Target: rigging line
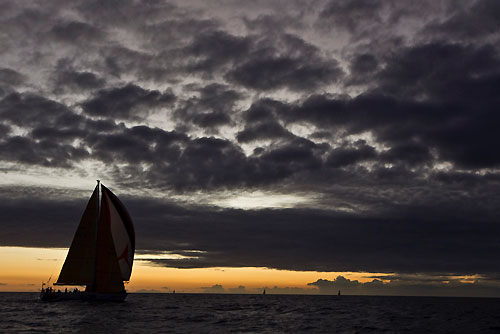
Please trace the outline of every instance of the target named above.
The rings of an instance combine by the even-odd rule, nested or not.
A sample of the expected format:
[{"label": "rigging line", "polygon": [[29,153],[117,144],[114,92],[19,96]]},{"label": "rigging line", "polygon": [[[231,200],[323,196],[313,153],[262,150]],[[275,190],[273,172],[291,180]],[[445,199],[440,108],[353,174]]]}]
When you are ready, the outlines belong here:
[{"label": "rigging line", "polygon": [[57,256],[53,266],[51,272],[50,276],[47,282],[47,286],[49,284],[52,277],[56,271],[58,267],[61,267],[61,264],[65,258],[64,254],[62,253],[60,254],[63,256]]}]

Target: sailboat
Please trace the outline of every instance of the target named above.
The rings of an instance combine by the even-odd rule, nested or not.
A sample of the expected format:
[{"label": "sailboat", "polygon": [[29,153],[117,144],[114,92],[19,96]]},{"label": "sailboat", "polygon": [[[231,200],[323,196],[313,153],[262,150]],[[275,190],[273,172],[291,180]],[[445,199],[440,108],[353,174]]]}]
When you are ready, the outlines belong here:
[{"label": "sailboat", "polygon": [[[124,282],[129,281],[131,275],[135,248],[135,234],[133,224],[129,214],[117,196],[98,181],[85,209],[57,281],[54,285],[86,286],[85,291],[80,291],[76,288],[70,292],[61,292],[49,287],[41,290],[40,299],[44,301],[77,300],[123,301],[126,297]],[[102,194],[99,206],[100,190]]]}]

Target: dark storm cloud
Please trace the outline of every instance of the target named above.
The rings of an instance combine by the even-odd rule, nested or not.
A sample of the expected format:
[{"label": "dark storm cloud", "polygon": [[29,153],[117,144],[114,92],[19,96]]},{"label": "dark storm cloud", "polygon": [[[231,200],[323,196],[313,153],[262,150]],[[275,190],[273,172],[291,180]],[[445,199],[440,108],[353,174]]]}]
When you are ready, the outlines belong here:
[{"label": "dark storm cloud", "polygon": [[159,172],[158,176],[163,174],[169,180],[171,185],[180,189],[196,189],[229,188],[246,186],[252,188],[257,186],[276,183],[301,172],[306,172],[321,168],[321,161],[320,157],[326,148],[321,145],[317,145],[309,141],[297,138],[272,148],[260,150],[256,156],[246,157],[239,147],[228,141],[212,138],[199,138],[189,142],[177,161],[171,161],[170,167],[164,167],[160,164],[155,166],[154,172]]},{"label": "dark storm cloud", "polygon": [[[159,148],[158,144],[154,150],[147,150],[145,144],[141,148],[141,153],[136,152],[138,142],[127,144],[128,141],[134,141],[129,137],[112,144],[116,148],[113,156],[128,162],[133,162],[135,157],[140,156],[141,160],[153,163],[147,171],[135,174],[138,182],[141,175],[151,184],[157,187],[171,187],[181,190],[238,188],[243,186],[252,187],[275,183],[301,172],[306,172],[320,168],[322,164],[320,157],[327,148],[302,139],[297,138],[276,147],[261,150],[257,156],[246,157],[240,147],[229,141],[210,137],[204,137],[187,140],[179,145],[164,147],[163,155],[156,154]],[[108,151],[102,150],[103,154]]]},{"label": "dark storm cloud", "polygon": [[428,147],[417,143],[401,143],[403,144],[394,145],[393,147],[381,154],[381,159],[388,162],[406,162],[410,166],[417,166],[422,163],[431,162],[433,158]]},{"label": "dark storm cloud", "polygon": [[[92,151],[94,156],[100,160],[109,162],[116,161],[125,162],[131,165],[131,167],[140,162],[151,163],[161,166],[174,162],[179,156],[181,151],[178,145],[182,144],[188,140],[186,135],[174,131],[170,132],[155,128],[151,128],[144,126],[138,126],[130,128],[114,128],[115,131],[106,133],[96,133],[88,137],[87,142]],[[140,178],[140,173],[135,177]]]},{"label": "dark storm cloud", "polygon": [[332,150],[327,159],[327,165],[336,168],[354,164],[366,160],[375,159],[377,156],[376,150],[372,147],[360,141],[356,147],[336,148]]},{"label": "dark storm cloud", "polygon": [[201,71],[211,73],[219,67],[228,63],[236,61],[245,57],[251,49],[252,41],[250,38],[234,36],[223,31],[214,31],[196,36],[192,42],[184,51],[188,55],[194,58],[192,62],[188,66],[188,70],[195,71]]},{"label": "dark storm cloud", "polygon": [[430,24],[424,31],[426,36],[430,36],[444,38],[452,38],[460,41],[467,40],[471,42],[479,42],[485,39],[493,36],[498,39],[499,35],[498,32],[500,28],[500,5],[498,1],[492,0],[481,0],[468,3],[464,6],[458,6],[450,17],[443,21]]},{"label": "dark storm cloud", "polygon": [[368,85],[373,82],[373,77],[379,68],[379,61],[375,55],[368,53],[360,53],[353,56],[350,60],[350,74],[345,82],[347,86],[348,85]]},{"label": "dark storm cloud", "polygon": [[186,67],[188,71],[200,71],[212,75],[218,69],[234,66],[226,74],[226,79],[252,89],[267,90],[282,88],[288,88],[295,91],[312,90],[322,85],[333,83],[339,80],[343,73],[336,60],[323,58],[319,49],[297,36],[289,34],[281,34],[266,36],[263,40],[252,36],[242,37],[233,35],[218,30],[195,37],[191,43],[181,51],[189,58]]},{"label": "dark storm cloud", "polygon": [[[479,216],[473,223],[457,219],[420,221],[407,219],[358,219],[347,216],[331,216],[297,210],[277,210],[256,212],[229,211],[212,216],[205,213],[205,217],[198,223],[194,223],[200,218],[184,217],[175,224],[176,239],[171,241],[173,248],[176,242],[186,241],[190,249],[199,249],[205,251],[198,259],[174,260],[159,260],[155,262],[176,267],[254,266],[296,270],[340,271],[383,271],[394,272],[439,271],[461,273],[471,273],[495,271],[493,263],[499,259],[493,259],[488,254],[496,248],[495,238],[489,234],[498,232],[494,221],[484,222]],[[186,238],[188,233],[199,233],[204,236],[198,240],[198,236]],[[236,219],[238,224],[231,223]]]},{"label": "dark storm cloud", "polygon": [[353,98],[339,98],[322,95],[313,95],[289,111],[282,112],[280,116],[290,122],[309,122],[323,129],[331,128],[344,129],[353,134],[369,130],[380,140],[392,146],[401,146],[418,138],[425,160],[430,160],[429,154],[424,152],[436,147],[440,159],[451,161],[465,168],[495,167],[500,161],[486,143],[496,142],[500,140],[493,124],[497,124],[496,106],[500,103],[492,90],[499,78],[499,63],[496,55],[491,47],[472,48],[445,44],[429,44],[408,49],[390,61],[378,75],[379,87],[370,93],[363,94]]},{"label": "dark storm cloud", "polygon": [[0,84],[5,85],[13,86],[17,86],[24,82],[26,78],[25,76],[18,72],[14,70],[7,68],[0,68]]},{"label": "dark storm cloud", "polygon": [[248,126],[243,130],[237,133],[237,140],[242,143],[249,142],[257,140],[282,138],[286,138],[293,137],[293,134],[287,130],[277,122],[264,122],[256,125]]},{"label": "dark storm cloud", "polygon": [[283,15],[260,15],[253,19],[245,17],[242,18],[245,25],[249,30],[267,34],[272,33],[279,33],[284,31],[288,29],[300,29],[305,28],[305,24],[301,20],[301,12],[297,15],[288,15],[281,13]]},{"label": "dark storm cloud", "polygon": [[480,98],[493,98],[493,91],[484,88],[491,87],[490,80],[496,80],[500,70],[500,60],[497,52],[492,45],[486,45],[479,47],[465,45],[442,43],[437,42],[405,48],[388,59],[385,69],[380,72],[379,77],[380,90],[389,93],[402,97],[416,98],[423,96],[440,101],[445,100],[462,101],[474,104]]},{"label": "dark storm cloud", "polygon": [[390,0],[385,1],[373,0],[332,0],[320,3],[320,10],[314,25],[321,31],[330,34],[344,33],[350,40],[352,44],[346,47],[350,49],[354,46],[355,50],[359,47],[365,50],[375,49],[380,52],[385,47],[387,52],[394,47],[401,46],[407,39],[431,22],[441,22],[452,13],[468,6],[468,3],[459,3],[448,0],[435,1],[431,0],[423,0],[418,2]]},{"label": "dark storm cloud", "polygon": [[30,134],[34,140],[54,140],[59,142],[64,141],[75,139],[83,138],[87,136],[87,131],[83,128],[75,128],[71,127],[67,128],[59,129],[53,127],[49,127],[41,125],[33,129]]},{"label": "dark storm cloud", "polygon": [[4,97],[0,102],[0,115],[2,120],[11,122],[16,125],[30,128],[42,124],[46,126],[63,125],[73,125],[81,119],[78,115],[72,113],[65,105],[53,100],[34,94],[24,93],[20,94],[16,92]]},{"label": "dark storm cloud", "polygon": [[[15,193],[4,188],[2,193],[8,196],[2,196],[2,211],[6,218],[3,222],[5,227],[4,240],[0,241],[2,245],[19,246],[26,246],[31,243],[34,246],[48,246],[53,242],[47,240],[46,237],[56,236],[56,238],[68,237],[68,245],[64,242],[60,245],[67,248],[71,242],[71,236],[79,219],[78,215],[81,215],[84,209],[86,199],[75,201],[44,200],[44,198],[52,198],[55,192],[51,189],[30,188],[17,187]],[[21,211],[18,205],[19,201],[24,202],[26,209]],[[33,201],[29,201],[25,202],[22,198],[33,198],[30,196],[35,196]],[[33,235],[24,234],[27,229],[33,231]],[[48,211],[53,213],[49,219],[47,215]],[[22,229],[17,229],[15,225],[22,226]],[[18,215],[17,219],[13,218]],[[23,233],[26,237],[22,237]]]},{"label": "dark storm cloud", "polygon": [[261,100],[254,101],[248,110],[243,113],[243,118],[245,122],[245,128],[241,131],[237,133],[236,137],[238,141],[244,143],[258,140],[275,139],[291,139],[296,136],[278,122],[278,113],[290,108],[288,105],[272,99],[259,99]]},{"label": "dark storm cloud", "polygon": [[[500,59],[492,46],[475,47],[433,43],[408,49],[392,59],[380,74],[381,92],[388,92],[404,98],[422,98],[434,104],[435,108],[413,101],[421,115],[414,114],[413,125],[405,125],[406,129],[415,136],[419,136],[424,139],[427,145],[437,147],[442,157],[453,161],[466,168],[491,167],[497,165],[500,161],[484,143],[496,142],[500,139],[492,124],[498,123],[497,107],[499,102],[493,88],[500,82]],[[427,130],[414,127],[420,120],[428,124]],[[439,127],[432,126],[431,119],[439,122]],[[406,112],[406,116],[413,117],[412,113]]]},{"label": "dark storm cloud", "polygon": [[[293,91],[311,91],[321,86],[337,82],[342,77],[343,72],[335,59],[326,59],[322,57],[319,49],[303,40],[296,35],[284,34],[270,40],[260,41],[247,59],[227,73],[226,77],[230,80],[249,88],[263,91],[283,88],[287,88]],[[276,46],[281,47],[279,51]]]},{"label": "dark storm cloud", "polygon": [[[2,159],[10,161],[19,161],[26,164],[67,167],[84,158],[91,158],[107,162],[122,162],[129,165],[115,171],[124,180],[130,179],[130,175],[135,175],[136,182],[146,182],[152,186],[161,188],[168,185],[178,189],[195,189],[237,187],[245,185],[252,186],[269,182],[275,182],[299,172],[322,167],[320,157],[327,148],[290,134],[286,136],[287,141],[280,146],[263,151],[257,157],[246,157],[239,146],[227,140],[212,138],[188,138],[185,134],[165,131],[144,126],[128,128],[110,121],[100,120],[92,120],[76,114],[62,104],[35,95],[23,94],[13,94],[0,101],[0,113],[4,119],[21,126],[29,125],[32,129],[26,137],[19,136],[8,138],[2,143],[3,150]],[[210,87],[202,90],[200,102],[209,105],[215,97],[211,93],[218,92],[232,100],[236,94],[231,91],[219,91],[219,87]],[[81,140],[77,147],[71,142],[75,139]],[[146,92],[137,87],[132,87],[134,91]],[[160,93],[154,93],[154,98],[159,98]],[[137,163],[149,164],[146,168]]]},{"label": "dark storm cloud", "polygon": [[[220,23],[216,20],[189,15],[176,13],[173,6],[170,15],[172,17],[163,17],[157,22],[152,23],[139,27],[139,32],[144,36],[151,39],[152,44],[163,48],[167,48],[171,45],[176,45],[186,40],[191,40],[193,51],[198,50],[203,52],[203,41],[197,39],[199,34],[205,34],[213,33],[212,37],[217,38],[215,33],[220,27]],[[198,40],[200,44],[196,44]],[[217,36],[223,38],[223,36]]]},{"label": "dark storm cloud", "polygon": [[31,133],[35,139],[47,138],[58,141],[79,138],[83,140],[82,145],[90,152],[92,158],[107,162],[119,162],[127,164],[121,168],[115,167],[114,175],[126,184],[130,182],[137,184],[145,183],[155,188],[174,188],[180,190],[185,190],[250,187],[278,182],[297,173],[313,171],[322,168],[322,157],[329,148],[328,144],[317,144],[308,140],[288,133],[284,140],[266,149],[262,149],[254,156],[246,156],[240,147],[231,141],[212,137],[204,137],[192,138],[181,132],[164,130],[145,126],[128,127],[110,122],[83,119],[80,127],[70,127],[66,129],[54,129],[39,125]]},{"label": "dark storm cloud", "polygon": [[86,89],[90,89],[99,87],[103,85],[104,81],[103,79],[99,79],[94,73],[88,72],[70,72],[64,74],[63,79],[65,79],[70,83],[76,84],[79,88]]},{"label": "dark storm cloud", "polygon": [[82,91],[90,90],[100,88],[105,85],[105,80],[94,73],[90,72],[82,71],[67,70],[69,71],[63,71],[56,74],[57,77],[55,81],[55,89],[56,91],[80,93]]},{"label": "dark storm cloud", "polygon": [[[116,1],[114,0],[103,2],[96,0],[82,1],[77,7],[78,12],[82,14],[88,22],[95,24],[105,24],[116,27],[140,26],[162,22],[167,18],[181,19],[185,17],[186,13],[170,3],[161,1],[157,1],[137,2],[132,0]],[[130,21],[133,17],[136,21]]]},{"label": "dark storm cloud", "polygon": [[7,136],[11,130],[11,129],[8,125],[4,124],[0,124],[0,138]]},{"label": "dark storm cloud", "polygon": [[246,178],[244,175],[251,173],[251,165],[247,164],[247,158],[240,148],[235,145],[230,141],[211,137],[202,137],[190,141],[177,160],[169,167],[165,167],[158,165],[154,172],[165,173],[169,176],[169,180],[172,187],[181,189],[186,188],[195,189],[199,187],[215,188],[238,185],[243,183]]},{"label": "dark storm cloud", "polygon": [[86,149],[66,144],[62,144],[52,140],[47,140],[35,141],[25,137],[14,136],[0,142],[0,160],[53,167],[59,167],[68,168],[78,161],[89,156],[89,154]]},{"label": "dark storm cloud", "polygon": [[[7,34],[1,36],[5,48],[14,47],[19,40],[17,39],[21,36],[25,37],[25,42],[32,41],[33,39],[44,38],[44,34],[53,26],[53,16],[54,12],[50,13],[49,12],[52,8],[48,6],[44,9],[33,6],[27,6],[24,9],[14,2],[6,3],[10,10],[2,11],[0,23],[1,31]],[[15,35],[15,39],[11,37]]]},{"label": "dark storm cloud", "polygon": [[261,90],[270,90],[285,87],[295,91],[309,90],[313,90],[323,85],[337,81],[341,73],[335,63],[325,64],[319,64],[315,62],[307,64],[300,60],[287,57],[276,57],[278,58],[257,59],[247,62],[230,72],[228,77],[234,81],[249,88]]},{"label": "dark storm cloud", "polygon": [[[196,257],[188,259],[150,260],[158,264],[180,268],[245,266],[297,270],[390,272],[408,273],[423,272],[443,272],[459,274],[497,274],[496,264],[499,260],[496,237],[500,231],[495,217],[499,210],[488,213],[478,206],[463,199],[463,208],[451,214],[446,205],[454,205],[454,198],[437,208],[395,205],[385,214],[369,217],[361,217],[354,214],[342,214],[325,211],[298,209],[253,210],[249,211],[193,206],[182,206],[157,200],[120,196],[134,218],[139,250],[168,251]],[[61,247],[69,245],[73,231],[87,200],[83,198],[70,201],[51,200],[49,195],[42,199],[26,195],[20,197],[5,189],[11,199],[3,199],[0,204],[3,215],[3,230],[0,242],[5,245],[42,246]],[[203,253],[192,253],[198,249]]]},{"label": "dark storm cloud", "polygon": [[329,149],[329,146],[324,144],[316,144],[306,139],[296,137],[284,144],[274,147],[260,154],[258,159],[260,175],[262,177],[269,178],[268,182],[274,179],[282,179],[297,173],[304,172],[314,172],[322,167],[322,162],[321,157],[323,153]]},{"label": "dark storm cloud", "polygon": [[26,138],[35,140],[46,139],[57,143],[64,139],[73,139],[78,138],[82,139],[91,131],[109,131],[116,128],[115,123],[110,121],[93,121],[75,113],[65,105],[53,100],[48,99],[38,95],[25,93],[21,94],[13,92],[0,101],[0,116],[6,122],[29,130]]},{"label": "dark storm cloud", "polygon": [[175,99],[174,93],[167,91],[162,93],[157,90],[147,90],[133,84],[129,84],[123,87],[108,89],[104,89],[97,92],[96,96],[86,101],[82,105],[83,109],[88,115],[110,117],[117,119],[140,120],[147,116],[151,109],[161,107],[169,106]]},{"label": "dark storm cloud", "polygon": [[[217,30],[221,23],[216,20],[199,17],[200,15],[161,1],[153,1],[142,3],[137,3],[133,1],[108,2],[104,4],[98,1],[86,1],[81,3],[74,8],[82,17],[82,22],[60,23],[55,27],[70,25],[71,30],[62,37],[68,37],[67,43],[78,43],[78,39],[87,38],[92,42],[85,45],[86,50],[85,57],[76,54],[72,59],[76,62],[84,65],[86,72],[89,65],[94,67],[94,73],[115,78],[127,77],[145,81],[153,81],[157,83],[178,82],[180,77],[185,77],[187,56],[182,50],[188,47],[194,36],[199,36],[203,33],[209,35]],[[213,55],[215,62],[218,55]],[[73,35],[75,40],[70,40]]]},{"label": "dark storm cloud", "polygon": [[[68,168],[78,161],[86,158],[90,155],[83,145],[72,145],[67,141],[86,135],[81,126],[85,124],[82,117],[73,113],[64,105],[37,95],[13,93],[0,100],[0,115],[3,120],[20,127],[30,127],[31,131],[25,136],[16,135],[9,137],[5,134],[0,142],[0,159],[5,161],[18,162],[24,164]],[[6,129],[10,128],[5,124]]]},{"label": "dark storm cloud", "polygon": [[[121,182],[145,183],[156,188],[171,188],[183,190],[230,188],[246,186],[253,187],[260,184],[273,183],[300,172],[322,167],[320,157],[328,147],[317,145],[304,139],[296,138],[280,146],[265,150],[255,157],[246,157],[240,147],[230,141],[211,137],[190,138],[179,132],[169,132],[159,129],[144,127],[118,128],[112,133],[97,133],[86,138],[86,143],[92,151],[92,156],[100,160],[110,162],[125,162],[128,166],[115,171]],[[137,163],[147,163],[147,169]]]},{"label": "dark storm cloud", "polygon": [[493,183],[493,184],[500,180],[500,175],[494,173],[486,173],[482,175],[468,173],[461,171],[449,171],[445,172],[443,171],[435,174],[435,179],[440,183],[446,184],[448,185],[452,184],[469,187],[473,186],[477,186],[482,183],[487,183],[485,184]]},{"label": "dark storm cloud", "polygon": [[73,21],[69,22],[61,23],[53,27],[50,33],[54,36],[56,40],[72,44],[86,44],[98,41],[102,41],[105,37],[105,33],[99,29],[94,26],[88,24],[84,22],[77,22]]},{"label": "dark storm cloud", "polygon": [[300,146],[304,144],[313,144],[313,142],[294,134],[283,125],[279,121],[281,115],[288,112],[293,106],[282,102],[268,98],[264,98],[253,102],[249,109],[243,112],[243,119],[245,123],[244,129],[236,134],[236,139],[241,143],[245,143],[263,140],[277,140],[281,139],[281,144],[288,144],[292,143]]},{"label": "dark storm cloud", "polygon": [[330,26],[333,28],[337,28],[346,30],[355,34],[360,27],[366,29],[370,24],[383,22],[382,21],[380,10],[382,10],[383,2],[376,0],[356,0],[352,1],[336,0],[331,0],[320,13],[319,17],[321,24]]},{"label": "dark storm cloud", "polygon": [[208,113],[204,113],[198,114],[193,117],[193,123],[203,128],[216,128],[217,126],[229,124],[231,120],[230,117],[226,114],[222,112],[210,112]]},{"label": "dark storm cloud", "polygon": [[289,108],[288,104],[275,100],[267,98],[263,98],[265,99],[260,99],[253,102],[249,109],[244,112],[244,119],[247,123],[251,123],[267,121],[272,121],[276,119],[276,115],[281,112],[282,113],[286,112]]},{"label": "dark storm cloud", "polygon": [[378,62],[375,56],[371,54],[359,54],[354,57],[354,58],[351,63],[350,67],[351,73],[354,73],[359,75],[364,74],[368,74],[373,72],[376,70],[378,66]]},{"label": "dark storm cloud", "polygon": [[171,68],[177,64],[169,54],[163,54],[155,55],[148,52],[131,49],[121,45],[112,45],[108,47],[99,48],[98,69],[112,78],[120,78],[127,75],[133,76],[140,80],[151,80],[157,82],[173,81],[173,78],[168,76],[179,74]]},{"label": "dark storm cloud", "polygon": [[231,89],[227,86],[218,84],[211,84],[197,89],[193,87],[192,91],[198,91],[199,97],[193,97],[185,101],[179,102],[179,105],[174,114],[175,117],[187,126],[194,125],[204,128],[214,129],[222,125],[228,125],[231,121],[231,115],[235,113],[233,109],[241,94],[236,91]]},{"label": "dark storm cloud", "polygon": [[[5,161],[18,162],[25,164],[69,168],[79,161],[90,157],[85,140],[90,131],[109,130],[117,128],[114,122],[98,121],[93,121],[75,113],[61,103],[33,94],[27,94],[11,93],[0,101],[0,115],[3,120],[13,125],[29,129],[28,133],[22,136],[16,135],[9,137],[3,133],[4,140],[0,142],[1,149],[1,159]],[[78,144],[71,143],[75,139],[83,140]],[[5,124],[6,129],[11,128]]]}]

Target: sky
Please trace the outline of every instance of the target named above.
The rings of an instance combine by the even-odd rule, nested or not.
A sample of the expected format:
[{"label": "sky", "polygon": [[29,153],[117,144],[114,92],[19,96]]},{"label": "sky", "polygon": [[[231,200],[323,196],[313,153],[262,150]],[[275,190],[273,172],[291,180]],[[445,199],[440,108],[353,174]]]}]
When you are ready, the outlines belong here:
[{"label": "sky", "polygon": [[134,1],[33,1],[5,0],[0,3],[0,220],[0,291],[29,290],[59,269],[87,201],[98,178],[122,199],[135,222],[137,255],[130,285],[132,291],[257,292],[264,288],[276,293],[335,293],[340,290],[355,294],[500,296],[500,155],[497,146],[500,141],[500,2],[495,0],[461,1],[294,0]]}]

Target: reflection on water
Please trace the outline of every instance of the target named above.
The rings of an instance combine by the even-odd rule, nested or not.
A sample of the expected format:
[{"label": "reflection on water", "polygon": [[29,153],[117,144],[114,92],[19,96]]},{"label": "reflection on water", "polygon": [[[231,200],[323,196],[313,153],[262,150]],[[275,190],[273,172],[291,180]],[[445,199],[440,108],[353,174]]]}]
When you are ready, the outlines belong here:
[{"label": "reflection on water", "polygon": [[111,332],[128,333],[208,333],[219,332],[295,333],[299,332],[318,333],[343,332],[350,333],[379,332],[441,333],[445,332],[462,333],[478,332],[487,333],[500,331],[500,299],[476,298],[393,297],[354,296],[233,295],[187,294],[130,294],[125,303],[103,303],[72,301],[50,303],[38,302],[36,293],[0,293],[0,333],[107,333]]}]

